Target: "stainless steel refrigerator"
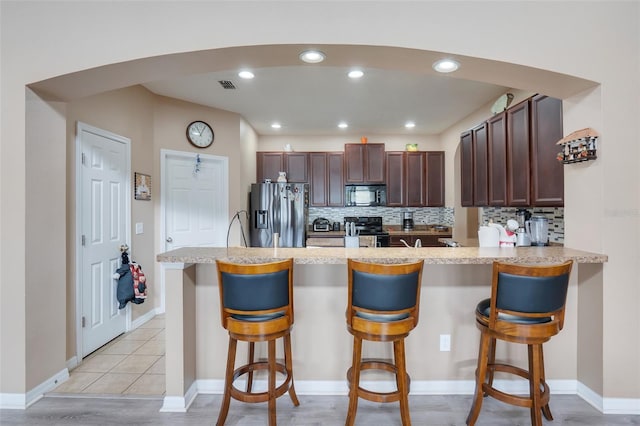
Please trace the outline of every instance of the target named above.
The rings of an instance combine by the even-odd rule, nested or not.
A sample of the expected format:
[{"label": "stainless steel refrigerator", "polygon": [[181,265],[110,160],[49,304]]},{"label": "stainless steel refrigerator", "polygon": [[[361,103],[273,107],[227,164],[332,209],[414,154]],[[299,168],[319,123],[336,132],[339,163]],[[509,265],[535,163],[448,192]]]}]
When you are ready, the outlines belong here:
[{"label": "stainless steel refrigerator", "polygon": [[308,184],[290,183],[259,183],[251,185],[250,204],[250,239],[252,247],[274,247],[274,233],[279,234],[279,247],[306,247],[308,212]]}]

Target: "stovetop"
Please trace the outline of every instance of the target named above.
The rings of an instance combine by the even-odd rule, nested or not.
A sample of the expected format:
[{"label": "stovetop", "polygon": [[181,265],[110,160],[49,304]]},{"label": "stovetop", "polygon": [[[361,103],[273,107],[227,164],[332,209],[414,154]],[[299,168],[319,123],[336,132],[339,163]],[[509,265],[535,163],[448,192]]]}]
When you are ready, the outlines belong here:
[{"label": "stovetop", "polygon": [[377,216],[375,217],[368,217],[361,216],[357,217],[344,217],[344,223],[355,222],[356,226],[356,230],[360,233],[358,234],[364,236],[371,235],[388,235],[388,232],[383,231],[382,221],[382,217]]}]

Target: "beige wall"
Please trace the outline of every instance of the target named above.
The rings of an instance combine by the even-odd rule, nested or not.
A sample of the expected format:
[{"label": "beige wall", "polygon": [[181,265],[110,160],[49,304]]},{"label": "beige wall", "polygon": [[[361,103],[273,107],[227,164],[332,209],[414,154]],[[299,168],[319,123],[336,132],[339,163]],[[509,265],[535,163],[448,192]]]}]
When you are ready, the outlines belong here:
[{"label": "beige wall", "polygon": [[[501,80],[506,86],[555,95],[562,90],[545,79],[531,79],[527,72],[506,72],[510,63],[579,77],[601,83],[597,92],[564,95],[573,107],[565,123],[565,132],[591,125],[603,135],[597,161],[584,165],[567,166],[565,216],[577,220],[566,229],[565,240],[572,247],[607,253],[610,260],[603,270],[604,289],[586,298],[585,305],[600,303],[603,315],[602,389],[595,390],[608,398],[640,398],[640,290],[636,269],[640,239],[637,122],[640,111],[639,100],[640,5],[636,2],[584,2],[558,1],[541,6],[534,2],[411,2],[401,3],[386,1],[370,6],[360,2],[307,2],[291,8],[292,2],[195,2],[176,7],[172,2],[156,2],[152,21],[148,3],[48,2],[0,2],[1,11],[0,170],[0,381],[0,393],[25,393],[40,376],[61,371],[60,356],[51,357],[47,347],[29,347],[26,341],[36,342],[37,328],[26,320],[35,302],[24,298],[32,284],[27,279],[27,259],[34,255],[26,241],[27,217],[46,218],[46,212],[27,212],[34,208],[26,199],[34,184],[26,179],[27,143],[25,128],[34,118],[26,115],[25,85],[45,79],[105,65],[156,55],[257,44],[307,43],[384,45],[445,52],[489,59],[488,67],[468,76],[480,80]],[[92,94],[140,83],[142,74],[124,72],[113,75],[105,71],[99,81],[86,82],[79,73],[77,83],[90,83]],[[167,57],[167,66],[142,67],[149,80],[190,70]],[[598,30],[577,32],[566,22],[587,22]],[[208,16],[209,26],[190,26],[191,16]],[[58,317],[58,307],[43,307],[41,318]],[[495,31],[478,31],[478,21],[488,28],[500,28],[505,40]],[[43,267],[51,267],[56,259],[41,259]],[[54,136],[58,148],[64,149],[64,138]],[[66,201],[52,200],[52,208],[58,208]],[[330,19],[333,24],[329,32],[325,23]],[[118,31],[111,31],[113,23],[118,22]],[[42,364],[35,374],[34,363]],[[307,19],[316,12],[319,19]],[[55,290],[65,292],[60,283]],[[49,230],[53,238],[59,231]],[[235,199],[230,206],[241,205]]]}]

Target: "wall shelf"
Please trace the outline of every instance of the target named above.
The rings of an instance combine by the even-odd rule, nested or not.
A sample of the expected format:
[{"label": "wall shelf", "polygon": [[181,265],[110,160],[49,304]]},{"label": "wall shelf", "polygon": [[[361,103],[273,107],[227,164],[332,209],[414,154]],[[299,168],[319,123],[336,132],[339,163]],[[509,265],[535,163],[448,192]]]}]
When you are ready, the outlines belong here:
[{"label": "wall shelf", "polygon": [[597,143],[599,135],[596,131],[590,128],[586,128],[581,130],[575,131],[565,137],[556,143],[563,149],[557,155],[557,160],[565,164],[577,163],[597,159]]}]

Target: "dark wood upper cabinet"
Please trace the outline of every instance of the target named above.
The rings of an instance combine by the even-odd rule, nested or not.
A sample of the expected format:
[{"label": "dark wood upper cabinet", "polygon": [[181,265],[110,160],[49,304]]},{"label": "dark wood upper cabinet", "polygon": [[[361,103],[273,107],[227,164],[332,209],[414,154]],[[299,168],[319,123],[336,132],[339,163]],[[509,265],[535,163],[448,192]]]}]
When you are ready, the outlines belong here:
[{"label": "dark wood upper cabinet", "polygon": [[506,113],[503,112],[496,115],[487,121],[488,131],[488,204],[491,206],[507,206],[507,122]]},{"label": "dark wood upper cabinet", "polygon": [[473,197],[474,175],[473,162],[474,164],[473,145],[473,136],[471,131],[468,131],[461,134],[460,143],[461,173],[461,205],[464,207],[470,207],[474,206],[474,201]]},{"label": "dark wood upper cabinet", "polygon": [[427,206],[427,154],[424,152],[406,152],[405,160],[406,168],[405,178],[406,206],[411,207],[422,207]]},{"label": "dark wood upper cabinet", "polygon": [[405,206],[405,169],[404,152],[387,152],[386,157],[387,177],[386,175],[387,195],[387,206],[394,207]]},{"label": "dark wood upper cabinet", "polygon": [[445,207],[445,153],[442,151],[431,151],[426,153],[426,198],[427,196],[426,205],[432,207]]},{"label": "dark wood upper cabinet", "polygon": [[295,183],[306,183],[309,181],[308,174],[308,153],[302,152],[256,152],[257,182],[262,182],[266,179],[270,179],[275,183],[281,171],[286,172],[287,181]]},{"label": "dark wood upper cabinet", "polygon": [[345,144],[345,158],[344,158],[346,173],[346,183],[385,183],[385,157],[384,144]]},{"label": "dark wood upper cabinet", "polygon": [[518,104],[507,110],[507,205],[512,206],[530,206],[531,202],[530,193],[530,117],[529,113],[530,105],[530,100],[526,100]]},{"label": "dark wood upper cabinet", "polygon": [[394,207],[433,207],[444,206],[444,152],[439,151],[427,152],[401,152],[386,152],[387,170],[387,206]]},{"label": "dark wood upper cabinet", "polygon": [[474,206],[487,206],[489,201],[488,200],[488,150],[487,127],[487,123],[483,123],[483,124],[472,129],[473,138],[474,162],[473,170],[474,168]]},{"label": "dark wood upper cabinet", "polygon": [[562,104],[561,100],[542,95],[535,95],[531,101],[531,203],[536,206],[545,206],[558,207],[564,205],[564,165],[555,159],[560,148],[556,144],[563,136],[563,127]]},{"label": "dark wood upper cabinet", "polygon": [[284,155],[284,164],[288,182],[301,183],[306,183],[309,181],[308,174],[308,153],[302,152],[286,152]]},{"label": "dark wood upper cabinet", "polygon": [[330,206],[340,207],[344,206],[344,165],[343,154],[338,152],[311,152],[309,156],[310,205],[315,207]]},{"label": "dark wood upper cabinet", "polygon": [[263,182],[267,179],[271,179],[273,183],[276,182],[280,171],[285,171],[284,164],[284,157],[282,152],[257,152],[256,155],[257,177],[256,175],[257,182]]}]

